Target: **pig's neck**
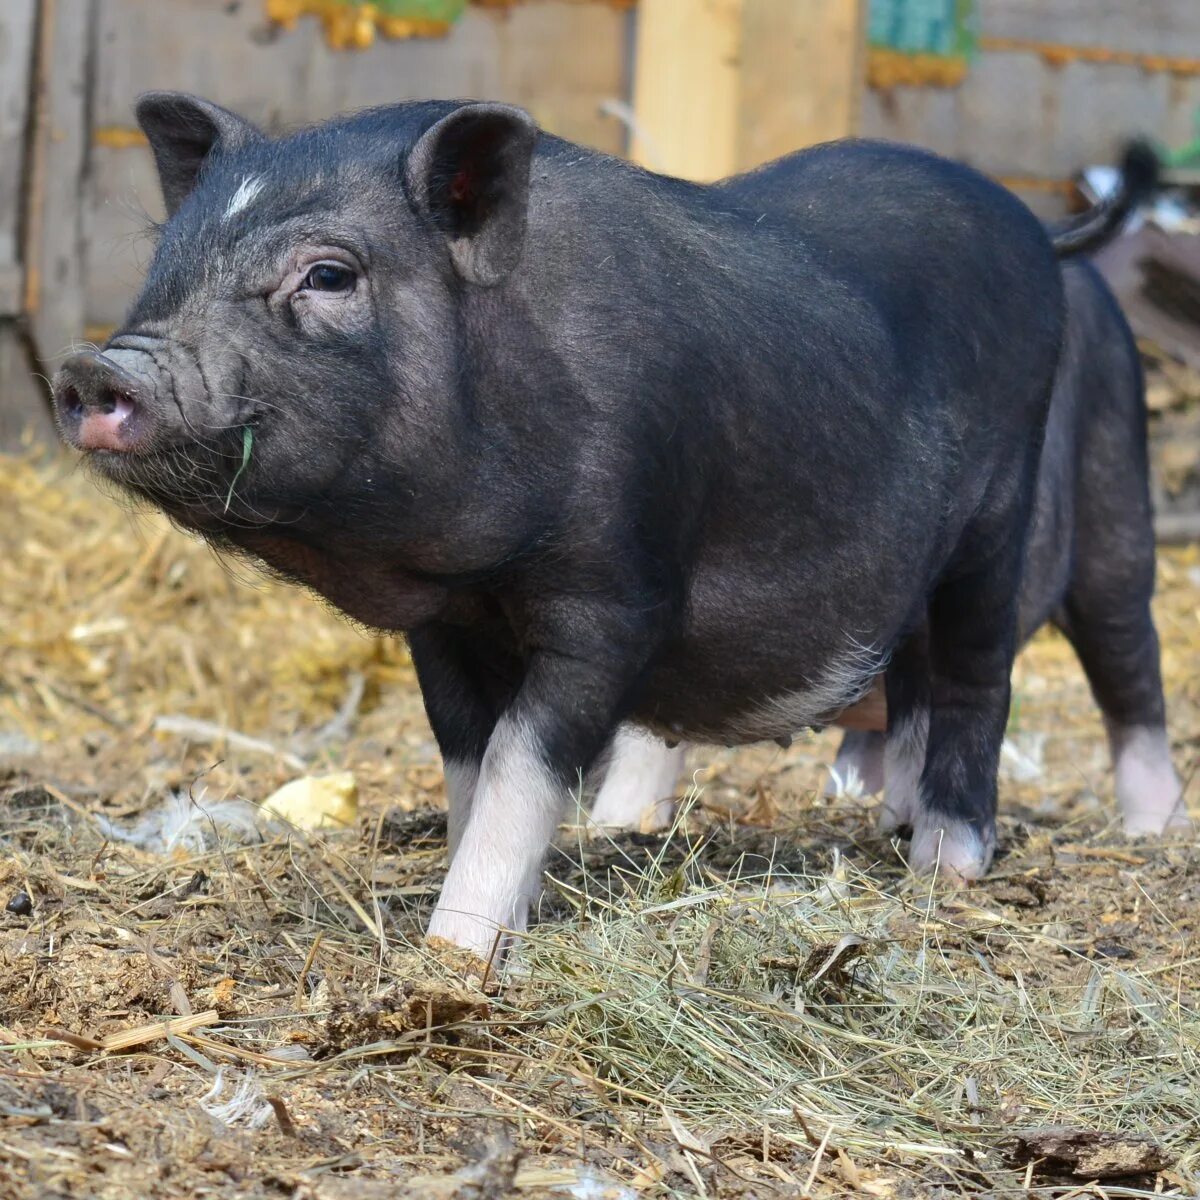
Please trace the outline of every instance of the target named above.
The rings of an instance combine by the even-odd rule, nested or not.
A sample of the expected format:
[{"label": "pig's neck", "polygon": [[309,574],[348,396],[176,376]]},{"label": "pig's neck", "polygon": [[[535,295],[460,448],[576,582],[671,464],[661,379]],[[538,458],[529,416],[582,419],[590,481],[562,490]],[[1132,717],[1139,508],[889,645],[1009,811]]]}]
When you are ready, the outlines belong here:
[{"label": "pig's neck", "polygon": [[352,619],[370,627],[391,632],[405,631],[441,615],[451,607],[451,594],[443,585],[420,578],[375,556],[336,553],[275,531],[239,531],[237,547],[266,565],[274,574],[309,588]]}]

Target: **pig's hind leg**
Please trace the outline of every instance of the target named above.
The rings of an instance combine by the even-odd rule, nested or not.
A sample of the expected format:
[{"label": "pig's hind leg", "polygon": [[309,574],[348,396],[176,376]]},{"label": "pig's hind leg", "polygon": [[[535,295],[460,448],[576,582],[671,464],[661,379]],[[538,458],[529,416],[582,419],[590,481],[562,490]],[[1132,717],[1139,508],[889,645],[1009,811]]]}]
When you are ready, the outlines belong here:
[{"label": "pig's hind leg", "polygon": [[1188,822],[1182,803],[1182,787],[1171,761],[1160,667],[1159,643],[1150,608],[1154,569],[1153,533],[1148,518],[1134,537],[1134,531],[1100,527],[1081,532],[1072,579],[1059,624],[1075,648],[1105,719],[1115,776],[1115,792],[1125,831],[1128,835],[1159,834],[1171,828],[1187,828]]},{"label": "pig's hind leg", "polygon": [[671,747],[651,733],[623,724],[617,731],[602,771],[602,777],[591,812],[591,822],[600,827],[650,832],[669,828],[674,816],[674,800],[685,754],[684,745]]},{"label": "pig's hind leg", "polygon": [[[1017,638],[1017,592],[1024,547],[1018,520],[1001,520],[971,534],[974,546],[989,546],[989,555],[969,568],[963,563],[934,589],[928,609],[928,721],[923,769],[916,794],[909,862],[919,872],[940,871],[950,878],[968,882],[984,875],[994,854],[998,765],[1011,696],[1011,673]],[[908,733],[915,748],[920,742],[919,711],[910,707]],[[893,692],[889,673],[889,753],[896,738],[896,719],[892,715]],[[890,761],[886,789],[892,788]],[[1010,499],[1009,516],[1018,502]]]},{"label": "pig's hind leg", "polygon": [[1106,722],[1115,775],[1115,792],[1127,834],[1162,834],[1168,828],[1187,827],[1181,784],[1170,759],[1158,639],[1150,609],[1155,579],[1155,545],[1148,477],[1146,417],[1140,371],[1132,339],[1126,330],[1124,336],[1098,340],[1087,382],[1086,407],[1082,424],[1071,575],[1058,623],[1075,648]]},{"label": "pig's hind leg", "polygon": [[[1078,563],[1059,624],[1075,648],[1105,719],[1115,776],[1115,791],[1126,834],[1160,834],[1169,828],[1185,828],[1188,823],[1181,803],[1182,787],[1171,761],[1160,670],[1159,645],[1151,614],[1149,597],[1153,572],[1153,541],[1133,556],[1147,561],[1138,566],[1131,558],[1087,556]],[[1127,556],[1134,546],[1123,547]]]}]

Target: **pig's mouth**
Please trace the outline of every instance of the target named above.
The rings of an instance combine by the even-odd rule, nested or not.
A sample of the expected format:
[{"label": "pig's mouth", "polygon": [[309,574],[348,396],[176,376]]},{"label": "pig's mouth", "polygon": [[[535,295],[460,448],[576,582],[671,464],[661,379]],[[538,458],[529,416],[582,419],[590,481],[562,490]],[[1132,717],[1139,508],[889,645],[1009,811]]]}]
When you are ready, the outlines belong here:
[{"label": "pig's mouth", "polygon": [[233,452],[232,440],[227,452],[208,445],[200,446],[174,445],[137,453],[103,449],[85,451],[88,465],[100,476],[162,509],[176,521],[203,532],[238,525],[258,526],[268,522],[265,516],[254,512],[247,504],[229,465]]}]

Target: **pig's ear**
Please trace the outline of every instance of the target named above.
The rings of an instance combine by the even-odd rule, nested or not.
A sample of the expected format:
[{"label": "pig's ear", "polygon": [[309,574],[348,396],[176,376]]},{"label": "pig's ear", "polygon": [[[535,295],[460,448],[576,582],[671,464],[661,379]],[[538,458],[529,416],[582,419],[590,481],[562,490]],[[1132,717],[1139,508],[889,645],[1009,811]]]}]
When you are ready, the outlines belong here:
[{"label": "pig's ear", "polygon": [[182,92],[157,91],[144,93],[137,98],[135,109],[138,124],[146,135],[154,155],[168,217],[173,215],[194,187],[202,165],[215,148],[233,149],[263,137],[250,122],[214,104]]},{"label": "pig's ear", "polygon": [[524,110],[506,105],[480,103],[463,106],[437,122],[422,135],[410,153],[406,167],[406,187],[415,206],[445,235],[456,271],[468,282],[486,286],[498,283],[517,265],[522,253],[525,235],[531,161],[538,131],[535,122]]}]

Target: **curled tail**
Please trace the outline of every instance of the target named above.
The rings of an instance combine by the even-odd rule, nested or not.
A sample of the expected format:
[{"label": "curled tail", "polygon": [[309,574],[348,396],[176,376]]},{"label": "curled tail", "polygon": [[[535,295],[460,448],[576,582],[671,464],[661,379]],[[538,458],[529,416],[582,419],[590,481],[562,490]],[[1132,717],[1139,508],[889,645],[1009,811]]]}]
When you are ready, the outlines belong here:
[{"label": "curled tail", "polygon": [[1048,229],[1054,248],[1060,258],[1096,250],[1117,233],[1131,212],[1154,192],[1159,176],[1159,157],[1149,141],[1139,139],[1129,143],[1124,153],[1121,165],[1121,179],[1117,192],[1082,214],[1052,225]]}]

